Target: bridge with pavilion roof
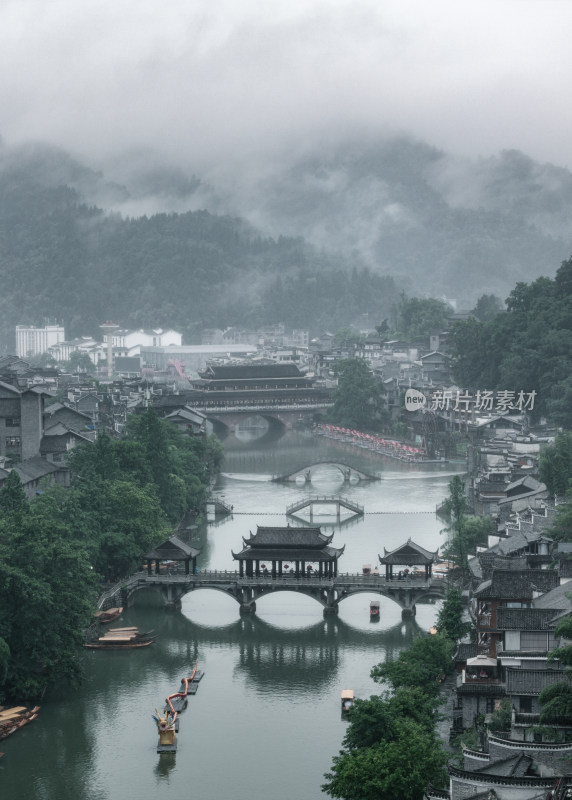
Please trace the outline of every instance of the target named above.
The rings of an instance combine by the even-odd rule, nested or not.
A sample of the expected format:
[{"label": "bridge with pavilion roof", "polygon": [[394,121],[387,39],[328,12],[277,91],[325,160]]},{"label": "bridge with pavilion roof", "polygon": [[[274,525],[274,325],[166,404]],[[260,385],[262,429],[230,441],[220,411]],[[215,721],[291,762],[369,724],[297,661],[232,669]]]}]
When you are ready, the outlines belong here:
[{"label": "bridge with pavilion roof", "polygon": [[[241,614],[255,613],[257,599],[281,591],[294,591],[311,597],[323,606],[324,615],[337,614],[340,601],[359,593],[377,594],[390,598],[402,608],[402,617],[415,616],[417,602],[427,597],[442,598],[445,592],[445,579],[432,577],[431,568],[435,554],[425,550],[411,541],[379,558],[381,564],[386,566],[386,575],[339,573],[338,561],[345,549],[331,546],[332,535],[323,534],[319,527],[258,527],[255,533],[244,539],[242,551],[232,554],[239,567],[237,571],[197,570],[196,559],[200,552],[173,536],[146,555],[147,569],[121,581],[100,597],[99,607],[104,608],[117,602],[128,605],[139,591],[151,588],[159,590],[167,608],[179,608],[183,596],[199,589],[213,589],[231,597],[239,603]],[[393,568],[399,565],[399,558],[404,569],[400,577],[393,576]],[[421,576],[408,569],[422,564],[425,572]],[[162,563],[167,560],[178,564],[176,569],[166,569]]]}]

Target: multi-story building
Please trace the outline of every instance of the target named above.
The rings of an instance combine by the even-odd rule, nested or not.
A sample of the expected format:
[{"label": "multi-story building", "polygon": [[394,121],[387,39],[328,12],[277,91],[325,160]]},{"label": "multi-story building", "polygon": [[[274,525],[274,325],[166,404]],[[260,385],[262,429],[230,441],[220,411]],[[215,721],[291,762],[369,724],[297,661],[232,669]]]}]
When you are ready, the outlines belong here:
[{"label": "multi-story building", "polygon": [[41,328],[30,326],[20,325],[16,326],[16,352],[19,357],[35,356],[47,352],[49,348],[55,345],[59,342],[65,340],[65,332],[63,326],[55,325],[47,325]]}]

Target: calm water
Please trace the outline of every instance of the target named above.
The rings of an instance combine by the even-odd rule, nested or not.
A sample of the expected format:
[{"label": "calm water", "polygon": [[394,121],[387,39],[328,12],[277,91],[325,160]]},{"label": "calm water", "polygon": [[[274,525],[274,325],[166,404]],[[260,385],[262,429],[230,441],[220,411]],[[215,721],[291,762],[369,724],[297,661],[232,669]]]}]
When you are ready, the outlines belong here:
[{"label": "calm water", "polygon": [[[38,720],[0,743],[5,755],[0,761],[0,797],[12,800],[114,800],[118,798],[150,800],[158,797],[243,800],[320,800],[320,786],[343,737],[345,724],[340,717],[340,689],[351,688],[362,698],[380,690],[368,676],[372,665],[397,655],[420,629],[427,630],[433,623],[438,606],[420,603],[415,621],[402,622],[399,606],[382,597],[380,623],[369,622],[369,595],[362,594],[342,602],[338,618],[324,620],[318,603],[293,593],[280,593],[257,601],[257,615],[240,618],[236,602],[220,593],[203,589],[185,596],[181,612],[165,613],[157,594],[146,592],[122,615],[122,624],[156,630],[157,640],[151,647],[138,651],[85,654],[86,680],[80,691],[71,693],[62,688],[45,696]],[[364,563],[376,564],[377,554],[394,548],[410,537],[430,550],[442,546],[441,524],[432,512],[447,493],[447,484],[458,465],[409,466],[361,451],[345,450],[331,442],[289,434],[277,442],[226,442],[227,457],[217,493],[234,506],[234,516],[196,532],[196,544],[202,547],[200,568],[235,569],[230,550],[240,551],[243,537],[260,525],[286,525],[285,507],[303,494],[346,494],[365,506],[366,516],[357,522],[347,521],[338,526],[331,516],[315,516],[313,522],[334,533],[334,546],[346,545],[339,571],[360,571]],[[155,752],[157,736],[151,716],[197,659],[206,676],[181,717],[177,754],[160,756]],[[339,470],[323,465],[310,486],[273,484],[269,478],[327,456],[340,460],[349,453],[354,465],[382,477],[380,481],[343,487]]]}]

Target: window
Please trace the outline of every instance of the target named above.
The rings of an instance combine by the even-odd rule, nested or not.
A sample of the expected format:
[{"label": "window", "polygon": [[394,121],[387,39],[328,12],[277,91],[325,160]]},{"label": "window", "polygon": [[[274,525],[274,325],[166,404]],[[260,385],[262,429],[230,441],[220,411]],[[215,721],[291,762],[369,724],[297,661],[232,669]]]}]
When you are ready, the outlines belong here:
[{"label": "window", "polygon": [[519,701],[519,708],[521,713],[532,713],[532,697],[526,696],[520,696]]},{"label": "window", "polygon": [[494,698],[487,697],[486,700],[486,713],[493,713],[495,710],[495,702]]},{"label": "window", "polygon": [[521,650],[546,651],[547,649],[547,637],[546,632],[540,631],[521,631]]},{"label": "window", "polygon": [[20,437],[16,436],[10,436],[6,437],[6,447],[9,448],[19,448],[21,443]]},{"label": "window", "polygon": [[5,426],[8,427],[20,427],[21,422],[20,418],[6,418],[5,421]]}]

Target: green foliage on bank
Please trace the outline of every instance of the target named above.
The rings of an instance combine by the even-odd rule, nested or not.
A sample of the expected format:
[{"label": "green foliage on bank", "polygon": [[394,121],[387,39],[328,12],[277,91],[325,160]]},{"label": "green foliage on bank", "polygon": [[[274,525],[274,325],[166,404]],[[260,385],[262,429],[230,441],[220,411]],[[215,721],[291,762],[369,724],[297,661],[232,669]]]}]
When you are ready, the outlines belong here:
[{"label": "green foliage on bank", "polygon": [[572,258],[562,263],[554,279],[542,277],[530,284],[518,283],[507,299],[507,312],[494,316],[488,323],[470,319],[452,326],[448,341],[452,350],[452,366],[456,382],[470,390],[511,390],[537,393],[533,413],[534,418],[544,415],[565,428],[572,428]]},{"label": "green foliage on bank", "polygon": [[369,365],[364,359],[356,358],[348,358],[337,361],[333,368],[338,377],[338,385],[333,395],[334,404],[328,413],[328,418],[334,423],[343,427],[354,428],[364,431],[371,430],[378,430],[388,417],[388,413],[384,406],[383,393],[383,385],[373,375]]},{"label": "green foliage on bank", "polygon": [[349,715],[349,725],[339,754],[333,758],[333,764],[321,789],[332,797],[347,800],[376,800],[381,797],[391,800],[415,800],[421,796],[428,782],[438,786],[445,785],[447,778],[445,767],[447,757],[435,731],[435,719],[440,681],[451,667],[454,642],[441,634],[430,636],[418,636],[407,650],[401,652],[398,659],[376,665],[370,672],[375,681],[389,684],[393,690],[365,700],[357,700]]},{"label": "green foliage on bank", "polygon": [[222,452],[219,442],[211,437],[186,437],[150,410],[131,420],[127,437],[116,442],[103,433],[93,445],[76,449],[71,456],[72,486],[68,489],[52,485],[29,504],[16,472],[10,472],[0,496],[0,703],[9,698],[27,699],[38,696],[43,686],[62,680],[76,685],[81,677],[81,663],[76,652],[91,621],[102,580],[117,580],[140,566],[142,556],[171,533],[175,524],[188,509],[200,509],[211,478],[221,466]]},{"label": "green foliage on bank", "polygon": [[470,622],[463,620],[463,613],[464,609],[461,591],[452,585],[447,591],[442,605],[439,611],[436,626],[437,630],[448,638],[454,641],[458,641],[467,635],[471,631],[471,626]]},{"label": "green foliage on bank", "polygon": [[477,545],[487,545],[488,535],[494,533],[494,524],[491,518],[467,515],[467,503],[464,483],[461,477],[457,475],[448,483],[449,493],[442,506],[442,513],[449,519],[449,525],[442,531],[447,535],[448,539],[442,550],[445,557],[453,561],[464,571],[467,567],[468,556],[476,551]]}]

